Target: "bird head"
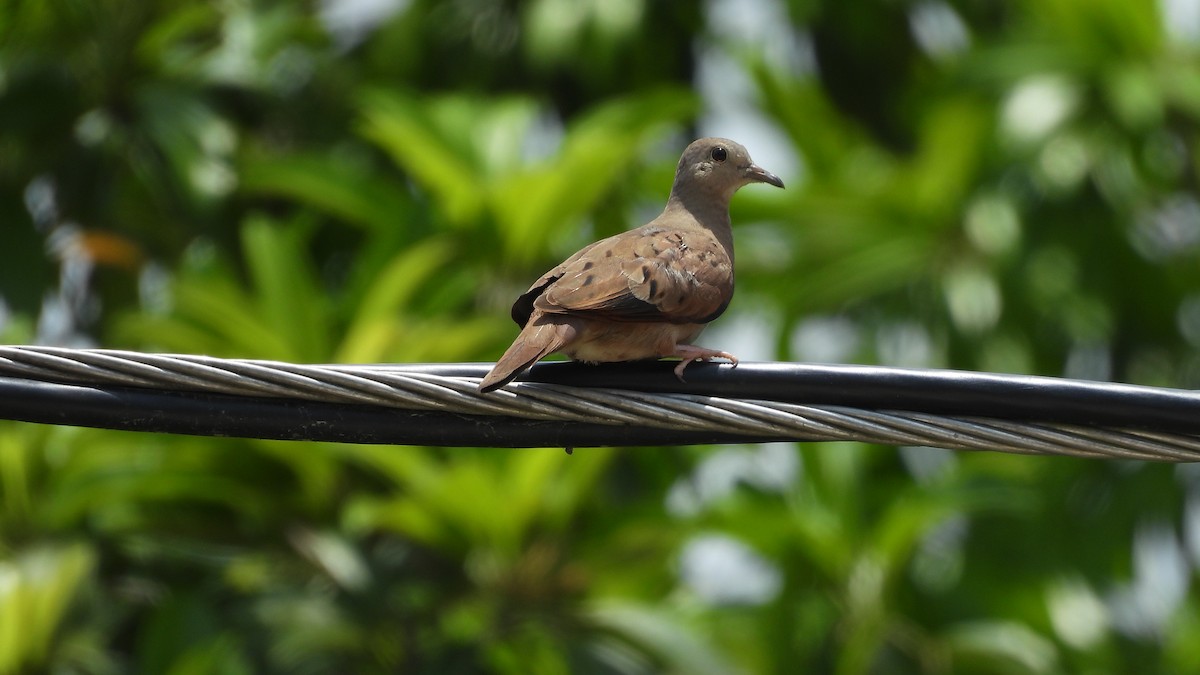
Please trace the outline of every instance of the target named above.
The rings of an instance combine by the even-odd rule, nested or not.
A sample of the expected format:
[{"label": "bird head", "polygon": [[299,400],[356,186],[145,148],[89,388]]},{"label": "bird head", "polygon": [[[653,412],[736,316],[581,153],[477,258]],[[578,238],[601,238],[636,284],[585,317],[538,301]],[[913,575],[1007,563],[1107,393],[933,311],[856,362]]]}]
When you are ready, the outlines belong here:
[{"label": "bird head", "polygon": [[685,150],[678,165],[673,188],[673,193],[699,192],[722,196],[727,199],[742,186],[756,182],[767,183],[783,189],[784,184],[779,177],[755,164],[743,146],[731,140],[722,138],[702,138],[691,143]]}]

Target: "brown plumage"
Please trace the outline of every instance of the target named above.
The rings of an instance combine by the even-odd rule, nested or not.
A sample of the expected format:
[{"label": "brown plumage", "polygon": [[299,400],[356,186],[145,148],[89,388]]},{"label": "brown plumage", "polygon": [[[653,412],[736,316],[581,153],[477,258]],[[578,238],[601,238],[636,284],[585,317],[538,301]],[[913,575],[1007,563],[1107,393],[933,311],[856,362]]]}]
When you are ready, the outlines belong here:
[{"label": "brown plumage", "polygon": [[725,138],[702,138],[689,145],[680,159],[671,193],[663,213],[648,224],[589,245],[541,277],[512,305],[512,317],[523,330],[478,387],[482,393],[498,389],[546,355],[559,351],[576,360],[593,363],[680,356],[681,360],[674,373],[682,380],[683,371],[691,361],[724,358],[736,365],[738,359],[725,352],[691,346],[706,325],[722,314],[732,298],[734,286],[732,234],[728,208],[731,197],[742,186],[756,181],[783,187],[781,179],[754,164],[744,147]]}]

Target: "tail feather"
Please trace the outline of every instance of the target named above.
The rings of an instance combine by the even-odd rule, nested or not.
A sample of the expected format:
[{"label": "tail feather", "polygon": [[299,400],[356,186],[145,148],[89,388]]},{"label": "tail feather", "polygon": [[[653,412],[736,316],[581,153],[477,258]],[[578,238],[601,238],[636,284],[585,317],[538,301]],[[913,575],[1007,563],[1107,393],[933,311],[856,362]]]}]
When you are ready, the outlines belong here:
[{"label": "tail feather", "polygon": [[491,370],[480,382],[478,389],[481,393],[486,393],[506,385],[521,373],[546,356],[563,348],[576,334],[576,328],[571,321],[555,322],[530,320],[516,339]]}]

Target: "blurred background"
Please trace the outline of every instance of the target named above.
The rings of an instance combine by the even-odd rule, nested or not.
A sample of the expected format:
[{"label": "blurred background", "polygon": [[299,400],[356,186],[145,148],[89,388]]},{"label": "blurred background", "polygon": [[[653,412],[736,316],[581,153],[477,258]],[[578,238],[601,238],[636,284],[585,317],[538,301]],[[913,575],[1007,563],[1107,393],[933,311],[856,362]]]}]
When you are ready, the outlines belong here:
[{"label": "blurred background", "polygon": [[[680,150],[698,135],[731,136],[789,184],[785,191],[750,186],[734,199],[738,297],[701,341],[745,358],[969,369],[1192,387],[1200,380],[1200,0],[528,0],[134,0],[0,0],[0,341],[315,362],[454,362],[494,360],[516,333],[507,306],[534,278],[587,242],[645,222],[662,208]],[[1200,603],[1191,585],[1200,556],[1200,471],[1193,467],[842,444],[576,450],[383,447],[179,437],[0,422],[0,673],[1032,673],[1194,673],[1200,666]]]}]

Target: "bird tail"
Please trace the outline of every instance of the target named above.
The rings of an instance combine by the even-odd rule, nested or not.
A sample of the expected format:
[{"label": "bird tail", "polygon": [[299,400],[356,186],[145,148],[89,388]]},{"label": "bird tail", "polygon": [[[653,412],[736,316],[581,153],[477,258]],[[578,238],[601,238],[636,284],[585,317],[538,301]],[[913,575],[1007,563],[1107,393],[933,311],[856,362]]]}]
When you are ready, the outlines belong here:
[{"label": "bird tail", "polygon": [[482,393],[490,392],[509,383],[518,375],[546,356],[561,349],[574,338],[577,332],[576,328],[571,322],[545,321],[535,316],[533,320],[529,321],[513,343],[479,384],[478,391]]}]

